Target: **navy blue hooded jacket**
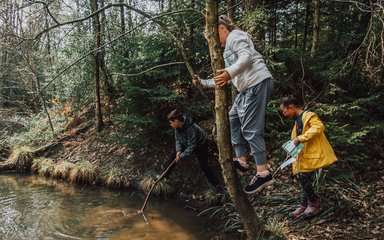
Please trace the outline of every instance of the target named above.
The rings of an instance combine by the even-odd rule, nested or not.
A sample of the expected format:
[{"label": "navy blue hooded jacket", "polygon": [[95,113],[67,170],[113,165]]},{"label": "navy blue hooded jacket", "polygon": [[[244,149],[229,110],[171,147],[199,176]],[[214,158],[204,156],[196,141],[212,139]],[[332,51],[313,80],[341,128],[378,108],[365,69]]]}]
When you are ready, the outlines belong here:
[{"label": "navy blue hooded jacket", "polygon": [[193,122],[192,119],[185,115],[183,115],[184,120],[183,124],[181,128],[176,128],[175,131],[176,148],[176,152],[180,152],[180,153],[179,157],[182,159],[189,156],[198,148],[203,145],[206,141],[206,135],[203,129]]}]

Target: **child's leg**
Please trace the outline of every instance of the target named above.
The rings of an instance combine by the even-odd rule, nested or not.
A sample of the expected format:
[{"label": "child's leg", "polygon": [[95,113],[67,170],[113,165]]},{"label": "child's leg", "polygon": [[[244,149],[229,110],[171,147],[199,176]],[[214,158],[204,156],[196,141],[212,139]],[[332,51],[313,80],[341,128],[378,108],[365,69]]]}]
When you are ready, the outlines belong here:
[{"label": "child's leg", "polygon": [[310,202],[314,202],[318,201],[318,198],[314,191],[313,184],[313,176],[314,172],[308,172],[304,173],[299,173],[298,175],[298,179],[300,183],[301,187],[302,195],[302,205],[307,206],[308,203]]},{"label": "child's leg", "polygon": [[221,185],[220,184],[214,173],[214,172],[208,163],[208,157],[207,159],[208,153],[208,149],[207,142],[200,147],[196,149],[195,153],[196,153],[199,164],[205,175],[209,183],[214,187],[218,187]]},{"label": "child's leg", "polygon": [[244,191],[249,194],[260,191],[267,186],[272,184],[274,181],[268,169],[266,162],[266,150],[264,137],[264,133],[266,109],[269,97],[270,94],[273,88],[273,83],[272,79],[266,79],[266,80],[248,89],[245,93],[244,101],[243,105],[238,107],[240,112],[244,114],[240,117],[241,125],[241,129],[244,137],[247,141],[249,145],[257,166],[257,172],[255,176],[251,181],[249,185],[245,187]]},{"label": "child's leg", "polygon": [[240,118],[241,126],[241,131],[244,137],[247,141],[249,145],[257,166],[257,171],[259,176],[264,177],[264,175],[268,173],[266,161],[264,133],[265,123],[265,119],[267,104],[271,93],[273,89],[273,79],[266,79],[260,83],[246,90],[243,97],[243,101],[238,106],[238,110]]},{"label": "child's leg", "polygon": [[306,209],[308,205],[308,198],[307,194],[305,190],[306,182],[307,182],[307,178],[305,177],[300,173],[297,175],[297,179],[300,183],[300,204],[294,211],[289,213],[289,217],[293,218],[297,218],[301,216],[304,212]]},{"label": "child's leg", "polygon": [[231,134],[231,142],[235,152],[236,157],[234,160],[234,166],[242,172],[246,172],[248,169],[248,165],[246,157],[246,140],[245,140],[241,131],[241,124],[237,109],[237,103],[242,101],[241,100],[242,96],[240,95],[239,94],[229,113],[229,119]]},{"label": "child's leg", "polygon": [[[313,187],[313,176],[314,172],[310,172],[306,173],[299,173],[299,179],[304,195],[302,196],[306,197],[307,201],[307,206],[303,214],[304,217],[311,217],[316,215],[322,210],[318,196],[315,193]],[[303,201],[305,201],[305,198],[303,198]]]},{"label": "child's leg", "polygon": [[241,126],[240,117],[239,117],[237,104],[242,101],[241,100],[242,96],[240,95],[239,95],[236,100],[231,109],[229,113],[229,119],[231,134],[231,142],[235,152],[236,157],[241,159],[241,160],[246,162],[246,140],[245,140],[241,131]]}]

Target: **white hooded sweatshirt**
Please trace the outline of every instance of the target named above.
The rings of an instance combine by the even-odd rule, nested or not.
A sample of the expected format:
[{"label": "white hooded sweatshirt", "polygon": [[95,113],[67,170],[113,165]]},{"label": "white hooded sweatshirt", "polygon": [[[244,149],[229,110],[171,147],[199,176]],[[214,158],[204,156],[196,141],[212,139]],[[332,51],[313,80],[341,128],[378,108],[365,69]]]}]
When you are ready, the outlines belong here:
[{"label": "white hooded sweatshirt", "polygon": [[[256,85],[266,79],[272,77],[260,53],[255,50],[254,45],[249,34],[240,30],[236,29],[231,31],[226,40],[226,46],[223,54],[226,70],[229,74],[232,82],[239,92],[243,92],[247,89]],[[208,87],[213,87],[215,82],[211,79],[207,80],[202,80],[202,84]]]}]

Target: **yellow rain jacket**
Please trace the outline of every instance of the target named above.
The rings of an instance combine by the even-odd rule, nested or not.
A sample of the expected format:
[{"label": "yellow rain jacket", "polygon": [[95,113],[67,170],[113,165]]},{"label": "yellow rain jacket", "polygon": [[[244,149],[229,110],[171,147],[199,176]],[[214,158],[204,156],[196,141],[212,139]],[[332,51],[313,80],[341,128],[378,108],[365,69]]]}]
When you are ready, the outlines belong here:
[{"label": "yellow rain jacket", "polygon": [[290,137],[293,139],[297,137],[300,142],[304,144],[304,147],[297,159],[297,161],[292,164],[293,172],[295,174],[302,172],[310,172],[327,166],[331,164],[337,160],[335,154],[324,133],[325,127],[319,118],[315,113],[306,111],[304,112],[302,117],[303,125],[302,135],[297,136],[297,123],[296,121]]}]

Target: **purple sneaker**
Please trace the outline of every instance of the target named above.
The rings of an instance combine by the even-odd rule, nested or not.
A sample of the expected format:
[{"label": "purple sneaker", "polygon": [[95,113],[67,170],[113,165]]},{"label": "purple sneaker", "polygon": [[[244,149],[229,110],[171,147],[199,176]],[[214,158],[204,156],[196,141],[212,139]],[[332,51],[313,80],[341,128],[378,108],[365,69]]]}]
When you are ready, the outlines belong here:
[{"label": "purple sneaker", "polygon": [[322,208],[320,204],[321,203],[317,201],[316,203],[309,203],[308,207],[307,207],[303,213],[303,217],[305,218],[309,218],[313,217],[317,215],[321,212]]},{"label": "purple sneaker", "polygon": [[289,213],[289,217],[293,219],[299,218],[307,208],[307,206],[306,206],[301,205],[297,207],[293,212]]}]

